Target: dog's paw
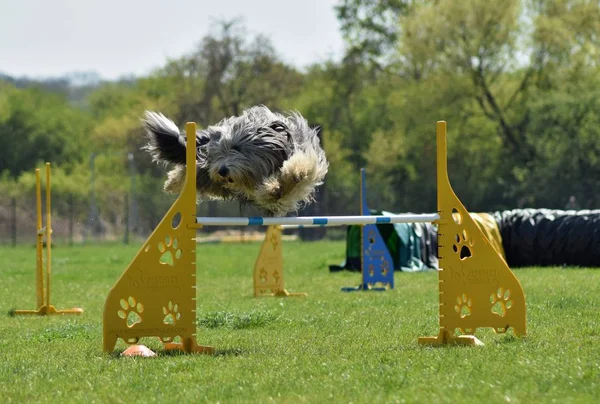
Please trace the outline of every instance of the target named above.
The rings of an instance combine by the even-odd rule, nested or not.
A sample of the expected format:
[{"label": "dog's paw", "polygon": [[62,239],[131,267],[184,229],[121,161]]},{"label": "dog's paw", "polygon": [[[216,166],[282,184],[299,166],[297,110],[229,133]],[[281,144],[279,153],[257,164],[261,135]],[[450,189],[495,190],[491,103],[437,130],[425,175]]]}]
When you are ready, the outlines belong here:
[{"label": "dog's paw", "polygon": [[262,187],[261,192],[267,200],[275,201],[281,198],[283,194],[283,188],[281,184],[276,176],[273,176],[266,179],[263,183]]},{"label": "dog's paw", "polygon": [[295,154],[286,161],[278,173],[264,180],[262,184],[258,187],[253,197],[256,206],[265,211],[270,212],[275,216],[283,216],[289,212],[296,211],[305,203],[311,202],[316,187],[321,184],[328,168],[326,161],[316,153],[303,151]]},{"label": "dog's paw", "polygon": [[325,170],[317,154],[313,152],[305,152],[301,151],[294,154],[286,161],[284,163],[281,170],[281,182],[288,185],[288,186],[305,182],[312,182],[316,183],[322,180],[326,173],[326,167]]},{"label": "dog's paw", "polygon": [[277,175],[273,175],[263,181],[263,182],[256,190],[252,196],[252,203],[266,216],[283,216],[290,211],[295,210],[295,201],[289,200],[284,192],[285,191]]},{"label": "dog's paw", "polygon": [[311,169],[307,166],[306,161],[300,161],[295,164],[291,164],[287,169],[289,169],[291,178],[293,182],[297,184],[308,180],[311,176]]}]

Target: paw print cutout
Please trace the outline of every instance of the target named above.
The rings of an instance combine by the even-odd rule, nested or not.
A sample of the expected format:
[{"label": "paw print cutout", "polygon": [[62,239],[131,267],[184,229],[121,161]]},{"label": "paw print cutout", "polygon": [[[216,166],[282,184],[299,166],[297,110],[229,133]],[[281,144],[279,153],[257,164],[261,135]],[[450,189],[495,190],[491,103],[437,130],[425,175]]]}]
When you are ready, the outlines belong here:
[{"label": "paw print cutout", "polygon": [[278,234],[274,233],[270,236],[269,242],[270,241],[272,246],[274,250],[278,247],[280,238],[279,239]]},{"label": "paw print cutout", "polygon": [[167,265],[174,266],[175,261],[182,257],[182,251],[179,247],[177,238],[172,238],[168,235],[167,235],[164,242],[160,241],[158,244],[158,249],[162,254],[160,258],[160,262]]},{"label": "paw print cutout", "polygon": [[474,240],[470,239],[470,238],[465,228],[460,234],[456,234],[453,246],[453,251],[458,254],[461,260],[467,259],[473,255],[471,249],[474,244]]},{"label": "paw print cutout", "polygon": [[384,257],[381,257],[382,262],[381,263],[380,267],[382,276],[386,276],[388,274],[389,270],[389,264],[387,260],[386,261]]},{"label": "paw print cutout", "polygon": [[513,301],[509,298],[511,297],[511,293],[509,289],[504,290],[501,286],[497,291],[490,296],[490,302],[492,305],[491,312],[501,317],[505,317],[508,310],[512,307]]},{"label": "paw print cutout", "polygon": [[120,318],[126,320],[127,326],[130,328],[143,321],[142,320],[141,314],[144,310],[142,303],[136,302],[135,298],[130,296],[128,299],[120,299],[120,304],[121,308],[117,313]]},{"label": "paw print cutout", "polygon": [[369,276],[372,277],[375,275],[375,266],[373,264],[369,264],[368,269]]},{"label": "paw print cutout", "polygon": [[464,318],[470,315],[471,315],[472,308],[471,310],[472,305],[472,301],[470,297],[469,299],[466,294],[463,293],[462,295],[457,297],[456,304],[454,307],[455,311],[459,314],[461,318]]},{"label": "paw print cutout", "polygon": [[375,237],[376,237],[375,233],[371,228],[369,231],[368,239],[369,243],[369,247],[373,247],[372,246],[375,242]]},{"label": "paw print cutout", "polygon": [[267,272],[264,268],[260,268],[259,273],[259,279],[261,283],[265,283],[267,282],[267,278],[268,276]]},{"label": "paw print cutout", "polygon": [[181,318],[181,313],[179,312],[179,308],[178,304],[169,301],[167,305],[162,308],[164,316],[163,323],[169,325],[175,325],[177,321]]}]

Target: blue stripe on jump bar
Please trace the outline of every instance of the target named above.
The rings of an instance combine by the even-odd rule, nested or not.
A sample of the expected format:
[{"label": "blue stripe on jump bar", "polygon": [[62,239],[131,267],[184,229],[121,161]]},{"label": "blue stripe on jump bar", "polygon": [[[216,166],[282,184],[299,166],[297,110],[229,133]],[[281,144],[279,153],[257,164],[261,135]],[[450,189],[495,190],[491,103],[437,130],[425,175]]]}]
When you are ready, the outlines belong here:
[{"label": "blue stripe on jump bar", "polygon": [[328,223],[328,219],[326,218],[314,218],[313,220],[313,224],[316,225],[326,225]]},{"label": "blue stripe on jump bar", "polygon": [[263,223],[263,218],[261,217],[249,217],[248,220],[248,225],[262,225]]},{"label": "blue stripe on jump bar", "polygon": [[391,223],[391,219],[390,217],[378,216],[376,218],[376,224],[389,223]]}]

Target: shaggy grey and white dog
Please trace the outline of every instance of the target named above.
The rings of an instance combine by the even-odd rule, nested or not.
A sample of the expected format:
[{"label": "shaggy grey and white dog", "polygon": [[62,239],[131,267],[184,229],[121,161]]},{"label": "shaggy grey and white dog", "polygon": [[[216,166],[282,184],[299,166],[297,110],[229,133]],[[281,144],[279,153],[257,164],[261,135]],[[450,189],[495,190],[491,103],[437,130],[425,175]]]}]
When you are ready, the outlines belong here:
[{"label": "shaggy grey and white dog", "polygon": [[[319,128],[311,128],[305,119],[297,112],[282,114],[270,111],[266,106],[255,106],[245,110],[241,116],[227,118],[196,133],[196,168],[197,172],[196,187],[200,198],[228,200],[236,200],[254,205],[266,216],[283,216],[313,201],[315,188],[322,183],[328,170],[328,163],[318,137]],[[170,193],[180,193],[185,178],[186,138],[185,132],[179,129],[174,122],[159,113],[146,111],[143,121],[149,141],[145,148],[157,162],[176,164],[169,173],[163,189]]]}]

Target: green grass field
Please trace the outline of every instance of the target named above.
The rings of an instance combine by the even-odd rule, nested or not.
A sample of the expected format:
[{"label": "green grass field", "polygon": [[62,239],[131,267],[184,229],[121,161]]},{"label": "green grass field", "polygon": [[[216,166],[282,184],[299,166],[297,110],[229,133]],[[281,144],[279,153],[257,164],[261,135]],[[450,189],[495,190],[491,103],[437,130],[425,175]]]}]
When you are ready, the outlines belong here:
[{"label": "green grass field", "polygon": [[[344,242],[286,243],[284,249],[286,288],[291,291],[308,292],[308,297],[280,298],[253,298],[252,293],[252,268],[260,244],[202,245],[198,251],[198,343],[216,346],[217,356],[164,354],[156,338],[139,341],[160,353],[156,358],[127,358],[102,353],[102,312],[105,296],[139,248],[118,245],[62,247],[53,248],[52,303],[58,308],[82,307],[85,311],[82,316],[42,317],[8,317],[9,309],[35,309],[34,273],[35,259],[33,247],[0,247],[0,402],[106,402],[115,403],[162,402],[402,402],[600,402],[600,269],[536,268],[514,270],[526,291],[528,336],[521,339],[480,329],[476,334],[486,345],[482,347],[420,348],[417,337],[437,334],[437,273],[397,273],[394,291],[342,293],[339,288],[358,284],[359,273],[329,273],[328,265],[343,262],[345,251]],[[116,348],[121,351],[127,346],[120,341]]]}]

